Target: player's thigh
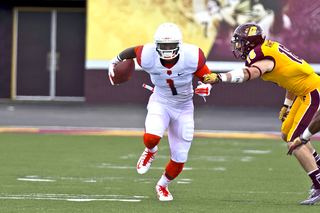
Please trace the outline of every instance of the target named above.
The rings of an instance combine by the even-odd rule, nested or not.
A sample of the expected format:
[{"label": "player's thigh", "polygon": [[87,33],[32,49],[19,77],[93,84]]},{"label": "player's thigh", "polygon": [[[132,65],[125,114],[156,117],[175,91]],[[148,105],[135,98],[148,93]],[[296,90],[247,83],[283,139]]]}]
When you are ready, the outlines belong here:
[{"label": "player's thigh", "polygon": [[283,123],[282,124],[281,132],[286,135],[288,135],[293,125],[294,121],[295,118],[298,112],[301,105],[300,99],[298,97],[293,104],[289,113],[287,117]]},{"label": "player's thigh", "polygon": [[300,101],[300,106],[294,118],[293,123],[288,135],[288,139],[286,140],[290,141],[294,140],[296,137],[300,136],[310,123],[314,115],[319,108],[319,93],[316,91],[314,91],[303,97],[297,97]]},{"label": "player's thigh", "polygon": [[148,112],[145,121],[145,132],[151,134],[156,135],[160,137],[163,137],[163,135],[168,125],[170,119],[167,112],[166,107],[162,104],[155,102],[153,103],[149,103],[148,106]]},{"label": "player's thigh", "polygon": [[177,119],[169,124],[168,131],[168,137],[171,153],[171,159],[176,162],[183,163],[187,161],[188,153],[190,149],[194,134],[194,125],[193,112],[193,108],[189,108],[189,110],[184,111]]}]

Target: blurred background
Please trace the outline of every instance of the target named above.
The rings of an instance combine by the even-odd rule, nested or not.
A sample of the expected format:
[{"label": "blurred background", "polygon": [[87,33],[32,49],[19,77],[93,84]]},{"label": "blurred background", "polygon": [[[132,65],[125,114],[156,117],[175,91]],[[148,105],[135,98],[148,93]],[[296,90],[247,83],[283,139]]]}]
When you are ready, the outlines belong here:
[{"label": "blurred background", "polygon": [[[283,43],[286,47],[312,65],[317,73],[320,73],[320,1],[316,0],[295,1],[291,0],[134,0],[12,0],[4,0],[0,5],[0,99],[14,101],[69,101],[90,104],[146,104],[151,92],[141,87],[143,83],[152,85],[148,75],[137,64],[135,73],[129,81],[123,84],[112,86],[109,82],[107,71],[109,60],[126,48],[153,42],[153,35],[157,27],[164,22],[174,22],[182,29],[184,42],[194,44],[200,47],[206,55],[209,68],[213,72],[224,72],[235,68],[244,67],[244,61],[235,59],[231,51],[231,37],[234,30],[238,25],[247,22],[254,22],[260,24],[269,39]],[[205,103],[199,95],[194,97],[194,105],[211,106],[274,107],[280,108],[283,103],[285,91],[275,84],[259,79],[241,84],[221,84],[214,86],[211,94]],[[197,84],[196,78],[193,85]]]}]

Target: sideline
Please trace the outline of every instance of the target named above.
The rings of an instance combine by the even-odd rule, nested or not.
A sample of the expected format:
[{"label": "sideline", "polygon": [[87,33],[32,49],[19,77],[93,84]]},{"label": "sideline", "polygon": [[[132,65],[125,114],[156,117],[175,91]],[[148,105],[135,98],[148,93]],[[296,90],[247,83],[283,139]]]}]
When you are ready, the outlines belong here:
[{"label": "sideline", "polygon": [[[144,129],[132,128],[95,128],[89,127],[85,128],[73,127],[53,127],[49,126],[37,127],[32,127],[10,126],[4,126],[0,128],[0,133],[21,133],[44,134],[66,134],[70,135],[101,136],[133,136],[142,137],[144,133]],[[231,138],[254,139],[278,139],[282,140],[280,132],[268,132],[246,131],[221,131],[199,130],[195,130],[194,137],[215,138]],[[320,135],[314,135],[311,140],[320,140]],[[165,132],[164,136],[167,136],[167,132]]]},{"label": "sideline", "polygon": [[[0,133],[22,133],[45,134],[61,134],[78,135],[107,136],[137,136],[142,137],[144,133],[144,129],[124,128],[87,128],[65,127],[23,127],[10,126],[6,127],[0,127]],[[278,133],[272,133],[266,132],[268,133],[256,132],[246,132],[224,131],[215,131],[199,130],[195,130],[194,137],[219,138],[231,138],[264,139],[281,139],[280,134]],[[165,132],[165,136],[167,136],[167,132]]]}]

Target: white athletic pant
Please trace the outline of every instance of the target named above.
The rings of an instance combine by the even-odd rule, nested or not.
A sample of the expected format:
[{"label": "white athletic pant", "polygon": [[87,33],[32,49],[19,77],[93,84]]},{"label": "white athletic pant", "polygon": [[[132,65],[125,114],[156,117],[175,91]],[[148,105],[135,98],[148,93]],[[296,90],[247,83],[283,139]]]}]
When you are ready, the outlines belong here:
[{"label": "white athletic pant", "polygon": [[169,106],[159,101],[155,98],[154,94],[152,94],[147,107],[148,111],[145,122],[145,132],[151,134],[156,135],[162,138],[166,129],[168,129],[168,136],[169,144],[171,152],[171,159],[176,162],[183,163],[187,161],[188,153],[189,152],[194,133],[194,109],[193,102],[191,101],[182,105],[174,106],[171,105]]}]

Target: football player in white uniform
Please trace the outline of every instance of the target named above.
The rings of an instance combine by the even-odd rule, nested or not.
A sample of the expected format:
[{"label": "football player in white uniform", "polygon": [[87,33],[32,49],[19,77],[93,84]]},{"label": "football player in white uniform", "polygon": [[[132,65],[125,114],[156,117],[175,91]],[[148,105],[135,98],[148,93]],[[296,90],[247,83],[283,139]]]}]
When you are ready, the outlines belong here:
[{"label": "football player in white uniform", "polygon": [[171,158],[169,162],[166,166],[163,174],[156,185],[156,190],[160,201],[168,201],[173,199],[168,189],[168,184],[180,174],[187,159],[194,133],[194,117],[193,92],[192,79],[194,75],[200,79],[199,84],[196,90],[196,94],[207,97],[210,93],[211,85],[202,83],[204,76],[211,73],[206,64],[206,60],[204,54],[200,48],[196,46],[182,42],[182,33],[179,27],[172,23],[164,23],[159,26],[154,35],[154,43],[150,43],[140,46],[128,48],[111,60],[109,68],[109,75],[111,83],[113,85],[112,77],[115,75],[113,70],[115,65],[124,59],[135,58],[144,71],[150,74],[151,81],[154,85],[154,91],[150,97],[147,107],[148,112],[145,121],[145,132],[143,136],[143,140],[146,147],[137,163],[137,170],[139,174],[143,174],[147,172],[155,157],[158,150],[157,145],[163,136],[166,129],[168,130],[168,137],[171,154]]}]

